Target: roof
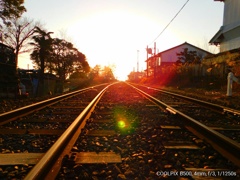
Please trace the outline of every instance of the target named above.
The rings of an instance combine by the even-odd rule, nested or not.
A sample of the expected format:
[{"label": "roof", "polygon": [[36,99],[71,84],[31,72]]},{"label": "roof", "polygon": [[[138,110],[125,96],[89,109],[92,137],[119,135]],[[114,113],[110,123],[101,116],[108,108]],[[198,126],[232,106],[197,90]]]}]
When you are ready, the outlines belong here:
[{"label": "roof", "polygon": [[[235,34],[234,32],[235,31],[239,31],[240,27],[240,21],[238,21],[238,22],[230,24],[223,26],[221,26],[219,30],[212,38],[209,42],[211,44],[217,45],[222,42],[224,38],[229,39],[229,33],[231,33],[232,31],[234,36],[234,33],[236,36],[236,32]],[[238,33],[237,36],[239,36]]]},{"label": "roof", "polygon": [[206,59],[210,59],[211,58],[220,56],[226,54],[231,53],[235,53],[240,52],[240,48],[236,48],[234,49],[229,50],[221,52],[220,52],[216,54],[210,54],[212,55],[205,58]]},{"label": "roof", "polygon": [[213,54],[209,52],[200,48],[186,42],[184,43],[183,43],[179,45],[166,50],[158,53],[159,54],[164,53],[171,50],[179,47],[184,45],[188,45],[193,47],[199,50],[209,54]]},{"label": "roof", "polygon": [[152,60],[153,60],[154,56],[150,56],[152,57],[148,57],[147,61],[146,59],[145,62]]},{"label": "roof", "polygon": [[11,47],[0,42],[0,47],[3,47],[8,48],[12,50],[13,50],[15,49]]},{"label": "roof", "polygon": [[[183,43],[179,45],[166,50],[158,53],[157,55],[156,53],[156,57],[158,57],[163,53],[168,52],[166,51],[170,51],[176,48],[180,47],[184,45],[188,45],[195,48],[196,49],[197,49],[210,55],[211,55],[213,54],[209,52],[200,48],[186,42]],[[145,62],[146,62],[152,59],[154,56],[152,56],[148,58]]]},{"label": "roof", "polygon": [[212,38],[209,42],[211,44],[217,45],[218,44],[221,42],[222,42],[222,40],[224,37],[223,32],[224,34],[223,29],[224,26],[221,26],[219,30]]}]

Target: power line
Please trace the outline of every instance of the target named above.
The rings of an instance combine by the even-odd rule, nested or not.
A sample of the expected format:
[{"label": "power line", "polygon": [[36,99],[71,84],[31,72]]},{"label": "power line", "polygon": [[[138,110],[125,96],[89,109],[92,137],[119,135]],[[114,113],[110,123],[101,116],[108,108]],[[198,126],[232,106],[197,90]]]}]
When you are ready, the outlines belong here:
[{"label": "power line", "polygon": [[190,0],[187,0],[185,3],[173,18],[167,25],[159,34],[149,45],[150,45],[158,39],[159,37],[167,28],[173,21],[178,15],[186,5],[189,1]]}]

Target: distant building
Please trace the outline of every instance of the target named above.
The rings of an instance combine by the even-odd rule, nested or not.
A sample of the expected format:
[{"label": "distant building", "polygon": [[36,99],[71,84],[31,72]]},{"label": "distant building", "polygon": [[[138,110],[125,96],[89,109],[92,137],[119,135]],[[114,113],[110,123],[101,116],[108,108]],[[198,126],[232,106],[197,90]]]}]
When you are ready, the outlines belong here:
[{"label": "distant building", "polygon": [[148,77],[151,76],[153,76],[157,74],[159,67],[164,66],[169,66],[176,63],[178,59],[177,53],[183,52],[187,47],[188,51],[196,51],[198,57],[202,57],[202,59],[207,55],[211,54],[209,52],[197,47],[186,42],[184,43],[179,45],[164,51],[160,52],[154,56],[153,56],[149,58],[145,61],[146,63],[147,68],[146,71]]},{"label": "distant building", "polygon": [[219,1],[224,2],[224,7],[223,24],[220,28],[218,32],[213,36],[209,43],[215,45],[220,45],[220,52],[223,52],[239,48],[240,46],[240,0],[213,0],[215,1]]},{"label": "distant building", "polygon": [[15,58],[14,49],[2,43],[0,43],[0,98],[3,97],[14,97],[17,95],[18,91],[18,80],[16,68]]},{"label": "distant building", "polygon": [[[30,97],[34,97],[38,95],[39,77],[39,70],[29,69],[18,69],[18,72],[20,83],[25,86],[25,89],[27,93],[28,93]],[[43,93],[44,95],[51,94],[59,93],[63,92],[59,90],[60,88],[58,84],[59,80],[56,76],[56,75],[49,73],[44,73],[44,86]]]},{"label": "distant building", "polygon": [[0,43],[0,63],[3,64],[11,65],[16,66],[15,59],[14,49],[2,43]]}]

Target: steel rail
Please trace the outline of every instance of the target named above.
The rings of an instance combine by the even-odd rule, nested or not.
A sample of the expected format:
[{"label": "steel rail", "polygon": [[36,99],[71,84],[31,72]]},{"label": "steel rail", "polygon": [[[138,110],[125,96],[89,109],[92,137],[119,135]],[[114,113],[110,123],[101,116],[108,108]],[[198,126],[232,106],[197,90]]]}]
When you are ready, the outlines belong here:
[{"label": "steel rail", "polygon": [[138,86],[146,87],[146,88],[162,92],[163,93],[171,95],[185,100],[190,101],[194,103],[196,103],[202,106],[210,108],[215,111],[221,113],[231,113],[231,114],[240,116],[240,111],[235,109],[230,108],[223,106],[212,103],[197,99],[174,93],[163,90],[158,89],[151,87],[140,85]]},{"label": "steel rail", "polygon": [[196,120],[181,112],[172,107],[153,97],[139,89],[129,84],[131,86],[137,91],[139,92],[150,99],[157,104],[164,108],[168,111],[173,114],[180,119],[185,121],[186,127],[188,129],[193,133],[199,137],[202,138],[210,144],[211,144],[213,148],[214,148],[225,157],[231,161],[235,164],[240,167],[240,144],[231,139],[212,129],[204,125]]},{"label": "steel rail", "polygon": [[[88,117],[89,113],[91,113],[93,109],[109,86],[113,85],[115,83],[113,83],[104,88],[89,104],[80,114],[67,129],[58,139],[53,145],[45,154],[33,168],[27,175],[24,179],[27,180],[40,179],[38,180],[46,179],[47,176],[48,178],[50,173],[51,175],[51,170],[54,165],[58,160],[59,157],[67,146],[68,142],[72,139],[76,132],[79,131],[79,127],[81,127],[83,123],[86,123],[87,118],[85,117]],[[50,177],[53,179],[56,177]]]},{"label": "steel rail", "polygon": [[79,90],[78,90],[65,94],[49,99],[42,101],[29,105],[10,111],[0,114],[0,125],[4,124],[8,122],[16,120],[17,118],[25,116],[33,112],[41,109],[47,106],[49,106],[61,100],[75,95],[81,92],[87,91],[93,89],[93,88],[106,85],[106,83],[104,84],[98,85],[91,87],[86,88]]}]

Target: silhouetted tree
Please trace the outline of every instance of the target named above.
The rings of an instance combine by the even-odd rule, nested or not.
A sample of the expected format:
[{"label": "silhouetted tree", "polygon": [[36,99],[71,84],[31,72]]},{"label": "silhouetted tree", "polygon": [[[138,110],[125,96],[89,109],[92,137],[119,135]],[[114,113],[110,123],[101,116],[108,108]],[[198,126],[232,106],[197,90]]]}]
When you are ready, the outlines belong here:
[{"label": "silhouetted tree", "polygon": [[82,53],[78,51],[77,54],[76,60],[74,62],[74,70],[78,72],[89,73],[90,71],[90,67],[85,55]]},{"label": "silhouetted tree", "polygon": [[69,77],[69,79],[73,79],[86,78],[87,76],[87,74],[82,72],[77,71],[77,72],[72,73]]},{"label": "silhouetted tree", "polygon": [[105,81],[114,80],[115,78],[112,70],[111,67],[108,66],[104,66],[103,70],[102,71],[102,76],[103,76]]},{"label": "silhouetted tree", "polygon": [[31,50],[29,44],[29,42],[35,31],[35,26],[39,25],[39,22],[34,23],[34,21],[27,18],[14,18],[8,21],[11,23],[11,26],[7,26],[4,28],[3,35],[4,40],[5,44],[6,44],[14,49],[15,49],[15,60],[17,66],[18,64],[18,55],[21,53],[29,52]]},{"label": "silhouetted tree", "polygon": [[93,80],[95,82],[99,83],[104,82],[108,82],[114,80],[115,80],[115,78],[113,72],[113,68],[112,70],[111,66],[107,66],[101,67],[100,65],[96,65],[93,69],[91,69],[89,76],[91,80]]},{"label": "silhouetted tree", "polygon": [[76,72],[88,73],[90,69],[89,65],[86,59],[85,55],[80,52],[74,47],[72,43],[68,42],[65,40],[57,38],[53,40],[51,55],[51,66],[47,68],[52,69],[59,77],[62,81],[67,80],[65,79],[73,73]]},{"label": "silhouetted tree", "polygon": [[12,18],[19,18],[22,14],[22,13],[26,11],[26,10],[23,4],[24,4],[24,0],[1,0],[0,3],[0,17],[3,21],[4,24],[9,25],[9,24],[8,20]]},{"label": "silhouetted tree", "polygon": [[46,31],[39,28],[40,27],[35,27],[34,33],[36,34],[31,38],[35,41],[31,43],[30,44],[34,46],[34,49],[30,56],[33,61],[34,59],[34,63],[40,66],[40,75],[39,79],[40,91],[40,96],[43,92],[44,86],[43,82],[44,84],[43,77],[44,79],[45,61],[50,55],[50,52],[52,43],[52,39],[50,35],[54,32],[46,32]]},{"label": "silhouetted tree", "polygon": [[100,72],[101,68],[101,66],[100,65],[96,65],[95,67],[91,69],[90,73],[90,77],[93,79],[99,77]]},{"label": "silhouetted tree", "polygon": [[178,53],[175,54],[178,56],[178,60],[175,62],[178,64],[187,64],[196,63],[200,63],[200,61],[201,57],[197,55],[197,52],[195,51],[189,51],[188,48],[184,48],[182,52]]}]

